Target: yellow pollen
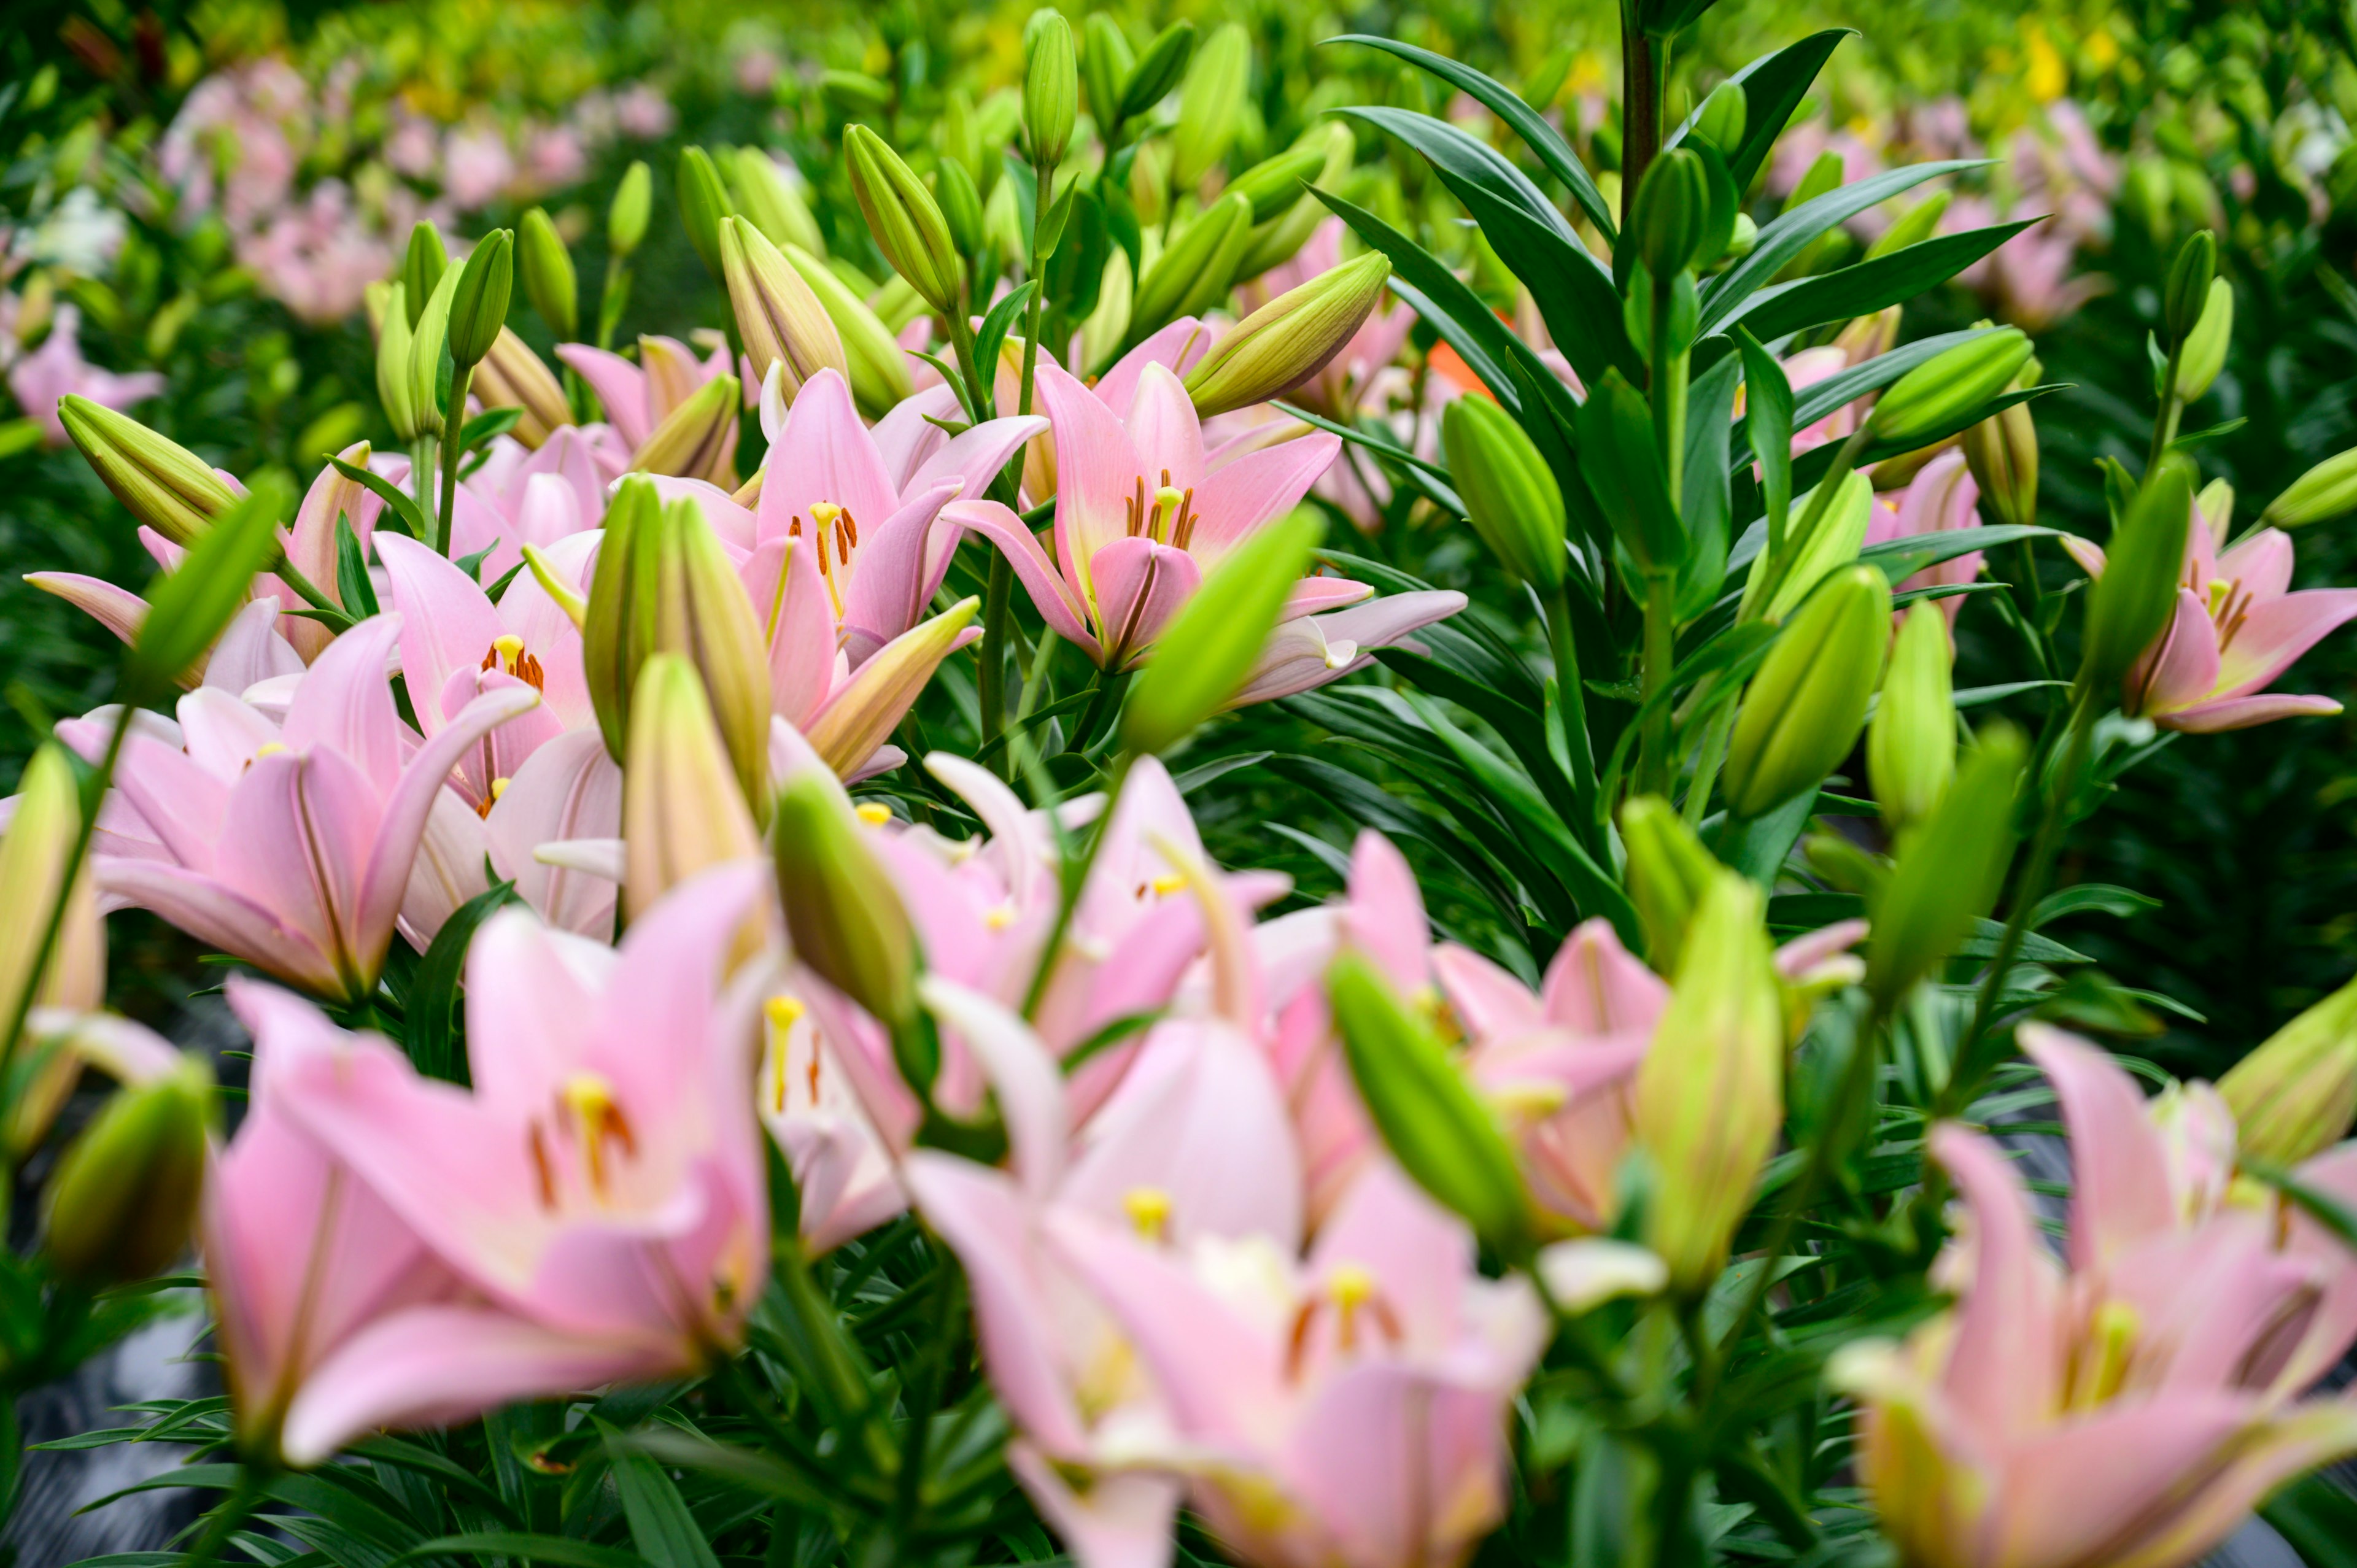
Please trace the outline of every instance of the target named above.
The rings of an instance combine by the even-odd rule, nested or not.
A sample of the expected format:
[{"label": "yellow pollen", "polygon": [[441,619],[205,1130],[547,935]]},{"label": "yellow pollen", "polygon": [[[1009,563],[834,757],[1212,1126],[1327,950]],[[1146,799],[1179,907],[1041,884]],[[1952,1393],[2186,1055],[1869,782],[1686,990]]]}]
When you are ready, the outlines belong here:
[{"label": "yellow pollen", "polygon": [[984,917],[986,929],[993,930],[1005,929],[1013,923],[1016,918],[1016,912],[1011,906],[1003,904],[989,909]]},{"label": "yellow pollen", "polygon": [[796,997],[781,994],[769,998],[764,1008],[766,1018],[771,1029],[782,1033],[790,1030],[806,1013],[806,1005]]},{"label": "yellow pollen", "polygon": [[257,760],[261,758],[286,752],[288,748],[285,743],[274,740],[262,744],[256,750],[254,756]]},{"label": "yellow pollen", "polygon": [[1159,897],[1184,889],[1188,885],[1188,878],[1182,874],[1173,873],[1157,876],[1148,885],[1150,890]]},{"label": "yellow pollen", "polygon": [[1122,1198],[1123,1208],[1139,1235],[1148,1240],[1158,1241],[1164,1239],[1173,1207],[1172,1198],[1165,1189],[1150,1187],[1139,1187],[1129,1190]]},{"label": "yellow pollen", "polygon": [[877,802],[861,802],[855,806],[856,813],[861,821],[871,825],[882,825],[890,822],[894,815],[888,807]]}]

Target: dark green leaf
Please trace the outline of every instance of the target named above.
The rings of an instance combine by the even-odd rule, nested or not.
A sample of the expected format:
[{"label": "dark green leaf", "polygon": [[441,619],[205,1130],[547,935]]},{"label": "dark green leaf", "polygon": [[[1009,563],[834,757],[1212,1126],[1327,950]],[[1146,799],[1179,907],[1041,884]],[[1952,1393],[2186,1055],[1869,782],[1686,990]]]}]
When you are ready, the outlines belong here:
[{"label": "dark green leaf", "polygon": [[984,318],[976,333],[974,351],[977,376],[983,380],[983,386],[974,390],[982,406],[976,411],[979,417],[988,417],[994,411],[996,372],[1003,346],[1014,322],[1022,313],[1038,286],[1036,280],[1028,280],[999,300]]},{"label": "dark green leaf", "polygon": [[1986,166],[1986,160],[1946,160],[1901,166],[1837,188],[1783,214],[1760,230],[1753,249],[1739,262],[1710,282],[1702,292],[1700,331],[1706,336],[1732,316],[1735,307],[1760,289],[1822,234],[1894,195],[1941,176]]},{"label": "dark green leaf", "polygon": [[340,457],[331,457],[330,462],[339,475],[361,486],[381,499],[392,511],[404,532],[421,541],[430,539],[433,532],[417,502],[382,477],[365,467],[351,464]]},{"label": "dark green leaf", "polygon": [[468,420],[462,429],[461,452],[468,451],[512,430],[522,418],[523,411],[520,406],[511,405],[490,409]]},{"label": "dark green leaf", "polygon": [[1718,317],[1706,317],[1705,330],[1722,329],[1739,321],[1760,339],[1770,339],[1823,324],[1868,315],[1895,304],[1902,304],[1949,280],[2040,219],[1996,225],[1934,238],[1835,271],[1761,289]]},{"label": "dark green leaf", "polygon": [[337,522],[337,585],[339,600],[355,618],[366,618],[379,613],[379,606],[361,547],[346,514],[339,512]]},{"label": "dark green leaf", "polygon": [[512,881],[501,881],[463,903],[444,923],[421,960],[407,1005],[404,1046],[419,1072],[425,1077],[463,1084],[469,1081],[466,1063],[455,1046],[453,1015],[468,950],[477,929],[490,915],[508,903],[518,901]]},{"label": "dark green leaf", "polygon": [[1857,559],[1882,571],[1887,579],[1895,584],[1934,565],[1976,551],[1986,551],[2026,538],[2053,536],[2055,531],[2033,525],[2002,525],[1944,531],[1889,541],[1862,549]]},{"label": "dark green leaf", "polygon": [[508,1558],[527,1563],[550,1564],[556,1568],[646,1568],[646,1560],[631,1551],[563,1537],[503,1531],[486,1531],[435,1538],[405,1552],[396,1561],[404,1564],[460,1554],[490,1558]]},{"label": "dark green leaf", "polygon": [[719,1568],[716,1556],[672,1477],[657,1460],[601,1421],[597,1424],[604,1438],[607,1457],[637,1552],[654,1568]]},{"label": "dark green leaf", "polygon": [[2258,1513],[2311,1568],[2357,1568],[2357,1498],[2327,1476],[2316,1475],[2292,1484],[2262,1506]]},{"label": "dark green leaf", "polygon": [[[1737,188],[1747,189],[1821,70],[1843,38],[1854,35],[1850,28],[1823,30],[1782,49],[1757,59],[1738,70],[1729,80],[1743,85],[1747,97],[1747,130],[1740,145],[1727,159]],[[1695,115],[1691,113],[1664,145],[1674,145],[1690,129],[1701,108],[1698,102]]]}]

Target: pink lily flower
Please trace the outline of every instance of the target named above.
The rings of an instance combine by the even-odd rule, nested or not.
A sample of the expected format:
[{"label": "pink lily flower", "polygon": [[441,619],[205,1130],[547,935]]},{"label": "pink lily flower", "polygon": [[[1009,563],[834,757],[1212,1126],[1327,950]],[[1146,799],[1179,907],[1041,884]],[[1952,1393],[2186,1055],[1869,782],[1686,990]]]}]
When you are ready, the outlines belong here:
[{"label": "pink lily flower", "polygon": [[[2226,505],[2216,515],[2198,502],[2188,542],[2175,618],[2125,679],[2123,707],[2168,729],[2203,734],[2243,728],[2290,716],[2337,714],[2342,703],[2330,697],[2268,693],[2265,689],[2320,639],[2357,615],[2357,589],[2288,590],[2295,561],[2292,542],[2280,529],[2265,528],[2231,548],[2222,548],[2230,520]],[[2100,545],[2067,535],[2063,546],[2092,576],[2101,576],[2105,559]]]},{"label": "pink lily flower", "polygon": [[125,410],[135,403],[160,395],[165,389],[165,377],[151,371],[120,375],[89,364],[82,357],[78,343],[80,311],[73,304],[57,306],[49,332],[40,348],[18,360],[5,372],[8,387],[23,413],[40,425],[45,446],[64,446],[69,439],[57,413],[60,400],[70,393],[84,396],[111,409]]},{"label": "pink lily flower", "polygon": [[[769,1239],[763,1156],[747,1094],[759,972],[726,973],[727,940],[768,886],[761,866],[725,865],[683,883],[634,924],[618,951],[547,929],[523,911],[504,911],[487,922],[469,954],[466,996],[472,1090],[421,1078],[398,1049],[365,1035],[296,1062],[279,1087],[288,1118],[337,1155],[359,1180],[494,1309],[497,1326],[519,1318],[538,1333],[537,1359],[507,1375],[545,1395],[692,1373],[736,1344],[765,1277]],[[486,1354],[477,1325],[448,1323],[439,1337],[414,1336],[381,1350],[384,1382],[433,1386]]]},{"label": "pink lily flower", "polygon": [[[1977,510],[1978,490],[1961,451],[1951,449],[1926,464],[1896,499],[1877,495],[1864,541],[1868,545],[1930,533],[1979,527]],[[1970,584],[1978,578],[1985,553],[1975,551],[1915,573],[1896,586],[1902,591]],[[1954,623],[1965,598],[1955,595],[1937,601],[1949,627],[1953,654]]]},{"label": "pink lily flower", "polygon": [[670,413],[707,382],[731,371],[725,343],[699,360],[688,346],[667,337],[646,336],[640,338],[640,359],[637,365],[619,355],[588,344],[566,343],[556,346],[557,358],[578,372],[601,401],[614,431],[627,447],[637,450]]},{"label": "pink lily flower", "polygon": [[313,1466],[372,1428],[458,1421],[519,1398],[595,1384],[604,1369],[572,1341],[483,1303],[339,1155],[289,1112],[290,1082],[316,1065],[332,1069],[354,1043],[311,1004],[275,988],[234,977],[229,983],[230,1004],[255,1037],[250,1110],[207,1178],[201,1223],[203,1252],[241,1448],[251,1456]]},{"label": "pink lily flower", "polygon": [[534,450],[503,436],[494,443],[490,459],[458,486],[450,553],[455,559],[486,553],[479,570],[483,583],[495,583],[522,563],[522,548],[527,544],[547,553],[561,541],[600,527],[605,512],[607,486],[623,470],[601,450],[597,431],[565,424]]},{"label": "pink lily flower", "polygon": [[492,728],[537,706],[538,693],[522,685],[487,693],[463,706],[434,737],[412,751],[385,677],[401,618],[377,616],[342,635],[295,684],[283,726],[254,707],[204,688],[179,705],[185,751],[138,732],[127,743],[116,787],[163,852],[162,857],[102,857],[98,874],[102,890],[154,911],[215,947],[324,996],[358,1001],[371,994],[411,883],[413,865],[449,771]]},{"label": "pink lily flower", "polygon": [[[1928,1568],[2052,1568],[2092,1562],[2176,1568],[2206,1553],[2272,1488],[2313,1466],[2357,1450],[2357,1408],[2342,1401],[2294,1402],[2357,1336],[2352,1261],[2311,1226],[2279,1246],[2274,1214],[2215,1203],[2224,1182],[2196,1179],[2212,1162],[2179,1158],[2130,1078],[2096,1047],[2032,1026],[2023,1042],[2058,1088],[2071,1135],[2075,1175],[2067,1271],[2057,1266],[2040,1240],[2026,1190],[1994,1142],[1952,1124],[1933,1129],[1930,1150],[1955,1183],[1970,1215],[1969,1239],[1944,1253],[1939,1269],[1958,1285],[1958,1305],[1899,1345],[1867,1341],[1844,1349],[1830,1375],[1866,1403],[1861,1466],[1903,1561]],[[2344,1188],[2357,1173],[2345,1157],[2316,1174]]]}]

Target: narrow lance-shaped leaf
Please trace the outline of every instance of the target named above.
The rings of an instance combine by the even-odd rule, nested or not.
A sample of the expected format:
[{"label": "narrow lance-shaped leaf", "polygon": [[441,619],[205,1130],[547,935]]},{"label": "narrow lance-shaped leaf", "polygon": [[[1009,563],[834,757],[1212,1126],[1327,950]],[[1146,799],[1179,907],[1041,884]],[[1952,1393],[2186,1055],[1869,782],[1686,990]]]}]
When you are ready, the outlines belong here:
[{"label": "narrow lance-shaped leaf", "polygon": [[150,611],[145,618],[125,666],[126,698],[138,703],[169,689],[176,675],[209,649],[249,598],[253,575],[267,568],[279,553],[278,526],[295,504],[293,486],[283,473],[270,469],[253,480],[250,492],[196,540],[178,569],[161,576],[149,594]]}]

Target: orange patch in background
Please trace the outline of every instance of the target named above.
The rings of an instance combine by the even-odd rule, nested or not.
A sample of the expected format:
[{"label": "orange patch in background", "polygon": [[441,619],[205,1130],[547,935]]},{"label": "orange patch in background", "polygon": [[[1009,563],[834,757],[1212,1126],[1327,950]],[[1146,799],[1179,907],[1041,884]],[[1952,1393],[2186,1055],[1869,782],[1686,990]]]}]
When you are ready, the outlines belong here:
[{"label": "orange patch in background", "polygon": [[1462,392],[1495,400],[1494,395],[1461,355],[1445,341],[1436,342],[1427,357],[1427,364],[1432,372],[1442,377]]}]

